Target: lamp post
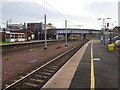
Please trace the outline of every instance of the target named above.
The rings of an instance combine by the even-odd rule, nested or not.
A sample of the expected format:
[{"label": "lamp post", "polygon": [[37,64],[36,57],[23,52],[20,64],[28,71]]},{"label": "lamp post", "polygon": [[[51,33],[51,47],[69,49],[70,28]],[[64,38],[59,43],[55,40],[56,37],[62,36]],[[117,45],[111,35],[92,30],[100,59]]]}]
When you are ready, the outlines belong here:
[{"label": "lamp post", "polygon": [[67,47],[68,46],[67,41],[67,20],[65,20],[65,47]]},{"label": "lamp post", "polygon": [[105,22],[106,19],[112,19],[110,18],[99,18],[96,20],[102,20],[103,22],[103,27],[102,32],[103,34],[101,36],[101,42],[105,44],[104,45],[106,44],[105,39],[106,41],[105,31],[106,27]]},{"label": "lamp post", "polygon": [[11,23],[11,19],[10,19],[6,21],[6,31],[8,29],[8,25],[10,21]]},{"label": "lamp post", "polygon": [[47,49],[47,36],[46,23],[46,14],[44,17],[45,26],[44,24],[45,34],[45,45],[44,49]]},{"label": "lamp post", "polygon": [[6,31],[8,30],[9,22],[11,22],[11,19],[10,19],[6,21],[6,25],[5,34],[5,43],[7,41],[6,38]]}]

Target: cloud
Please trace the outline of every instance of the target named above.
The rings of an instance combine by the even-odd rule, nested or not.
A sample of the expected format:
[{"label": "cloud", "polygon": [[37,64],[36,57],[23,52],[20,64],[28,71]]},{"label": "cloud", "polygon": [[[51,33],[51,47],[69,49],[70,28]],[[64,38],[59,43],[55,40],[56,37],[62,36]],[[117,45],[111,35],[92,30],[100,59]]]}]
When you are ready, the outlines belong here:
[{"label": "cloud", "polygon": [[[98,1],[94,0],[63,0],[57,1],[57,3],[53,2],[57,0],[44,0],[50,5],[49,7],[47,4],[46,4],[41,0],[30,0],[35,2],[3,2],[2,5],[2,20],[5,21],[9,19],[12,19],[12,23],[16,23],[16,22],[20,23],[23,22],[27,22],[37,20],[35,21],[40,22],[44,20],[43,17],[45,13],[47,16],[47,22],[53,23],[53,25],[58,25],[55,27],[64,27],[64,20],[69,19],[68,24],[72,24],[69,22],[74,22],[77,24],[84,24],[84,26],[88,25],[93,27],[98,25],[94,25],[97,24],[98,24],[96,19],[100,17],[107,17],[116,18],[117,16],[117,3],[116,1],[112,2],[112,0],[108,1],[109,0],[96,0]],[[52,6],[55,10],[54,11],[50,6]],[[12,0],[14,1],[16,0]],[[20,0],[22,1],[24,0]]]},{"label": "cloud", "polygon": [[16,22],[17,21],[21,22],[30,21],[37,18],[42,18],[46,13],[48,17],[49,15],[49,18],[57,17],[60,15],[56,15],[58,14],[48,8],[45,7],[37,4],[38,3],[30,2],[3,2],[2,5],[2,17],[3,21],[5,21],[10,18],[14,21]]},{"label": "cloud", "polygon": [[107,17],[117,17],[117,12],[118,14],[117,10],[118,12],[117,7],[118,3],[116,2],[95,2],[87,5],[85,5],[87,6],[83,8],[86,10],[86,11],[94,16]]}]

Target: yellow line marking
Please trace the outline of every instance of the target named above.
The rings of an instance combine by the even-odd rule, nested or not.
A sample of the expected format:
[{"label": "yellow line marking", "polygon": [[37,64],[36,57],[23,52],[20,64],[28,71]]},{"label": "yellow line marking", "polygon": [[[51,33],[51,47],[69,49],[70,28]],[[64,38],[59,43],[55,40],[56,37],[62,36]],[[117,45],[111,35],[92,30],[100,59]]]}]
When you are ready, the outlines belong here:
[{"label": "yellow line marking", "polygon": [[90,86],[91,90],[94,90],[95,86],[95,79],[94,72],[94,68],[93,55],[93,42],[91,42],[91,80],[90,78],[91,82]]}]

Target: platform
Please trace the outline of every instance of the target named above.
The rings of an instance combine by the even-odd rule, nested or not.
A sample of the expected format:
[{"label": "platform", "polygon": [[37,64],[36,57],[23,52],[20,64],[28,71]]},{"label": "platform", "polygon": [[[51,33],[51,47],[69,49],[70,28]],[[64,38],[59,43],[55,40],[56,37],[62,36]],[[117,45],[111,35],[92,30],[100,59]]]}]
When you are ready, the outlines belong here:
[{"label": "platform", "polygon": [[118,89],[118,54],[116,51],[112,52],[108,51],[106,47],[105,46],[101,44],[99,40],[91,40],[82,47],[67,63],[51,78],[48,83],[46,83],[42,89],[44,90],[49,88],[63,88],[67,89],[80,88],[88,88],[88,89],[92,87],[93,88],[97,88]]}]

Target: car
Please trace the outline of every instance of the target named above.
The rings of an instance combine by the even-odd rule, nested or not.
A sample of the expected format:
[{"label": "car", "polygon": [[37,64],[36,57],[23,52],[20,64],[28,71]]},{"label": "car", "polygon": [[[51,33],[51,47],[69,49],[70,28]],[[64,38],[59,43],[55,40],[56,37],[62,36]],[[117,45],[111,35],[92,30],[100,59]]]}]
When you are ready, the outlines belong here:
[{"label": "car", "polygon": [[115,44],[117,47],[120,46],[120,40],[117,40],[116,39]]},{"label": "car", "polygon": [[120,36],[115,36],[113,39],[114,41],[119,40],[120,40]]}]

